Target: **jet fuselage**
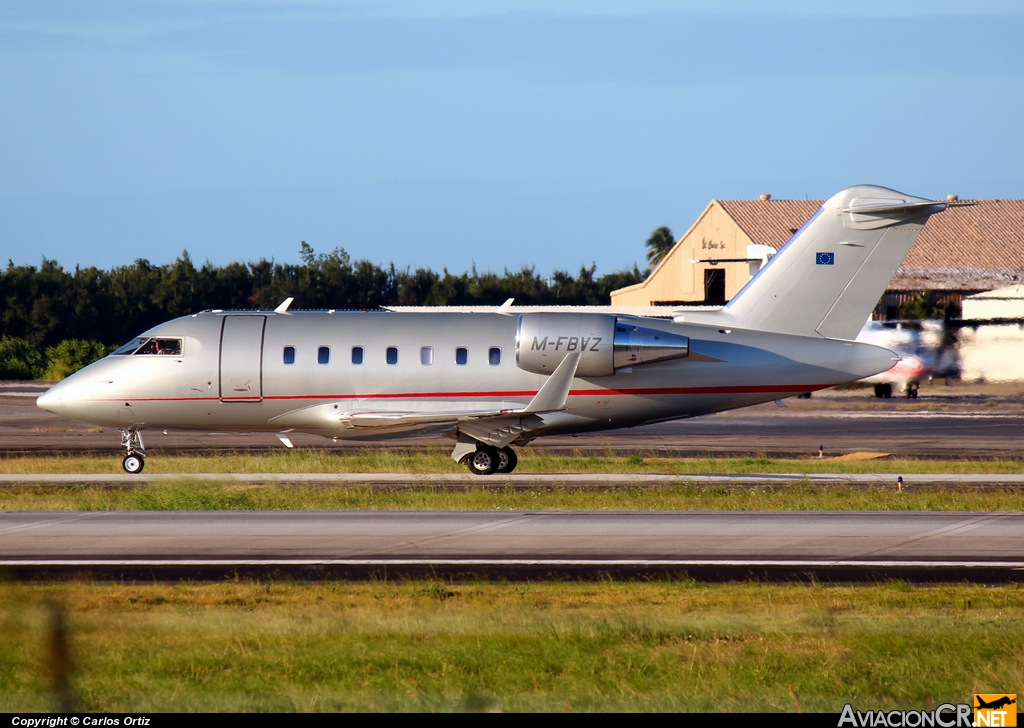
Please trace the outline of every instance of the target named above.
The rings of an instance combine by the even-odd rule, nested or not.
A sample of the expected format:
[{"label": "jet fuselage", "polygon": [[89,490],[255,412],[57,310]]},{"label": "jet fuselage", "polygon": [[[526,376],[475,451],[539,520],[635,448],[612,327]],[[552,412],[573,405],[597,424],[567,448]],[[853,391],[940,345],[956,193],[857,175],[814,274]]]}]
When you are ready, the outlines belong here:
[{"label": "jet fuselage", "polygon": [[[131,353],[106,357],[57,385],[38,400],[41,407],[71,417],[117,427],[309,431],[336,437],[384,436],[404,429],[399,418],[392,428],[346,426],[344,416],[401,413],[512,411],[526,406],[548,377],[517,367],[517,316],[497,314],[266,311],[262,312],[206,312],[176,319],[147,331],[140,339],[181,340],[177,354]],[[897,358],[887,349],[851,342],[619,317],[623,321],[689,338],[689,351],[681,358],[617,369],[613,375],[574,379],[563,411],[545,414],[545,426],[530,437],[559,432],[609,429],[709,413],[783,398],[856,380],[891,367]],[[303,426],[301,418],[282,425],[279,418],[325,402],[337,408],[337,431],[328,431],[320,424]],[[563,348],[583,346],[566,335]],[[611,340],[586,345],[611,347]]]}]

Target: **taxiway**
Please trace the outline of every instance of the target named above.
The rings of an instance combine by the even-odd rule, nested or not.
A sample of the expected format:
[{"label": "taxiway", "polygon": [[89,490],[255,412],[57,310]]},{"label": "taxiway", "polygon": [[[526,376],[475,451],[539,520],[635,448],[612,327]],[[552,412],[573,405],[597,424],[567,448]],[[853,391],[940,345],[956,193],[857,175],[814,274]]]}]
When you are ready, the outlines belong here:
[{"label": "taxiway", "polygon": [[206,576],[248,572],[372,576],[400,575],[573,576],[676,574],[713,578],[809,578],[843,580],[903,577],[931,581],[965,580],[1015,581],[1024,576],[1024,513],[562,512],[103,512],[73,513],[0,513],[0,568],[17,575],[62,573],[165,578],[183,574]]},{"label": "taxiway", "polygon": [[[1019,457],[1024,443],[1024,387],[1017,385],[944,385],[937,383],[922,386],[919,399],[876,400],[868,390],[828,390],[808,399],[787,398],[785,408],[770,403],[704,417],[600,433],[542,438],[528,446],[554,452],[579,453],[643,453],[675,457],[767,455],[773,457],[807,457],[823,448],[826,456],[855,452],[871,452],[925,458]],[[0,382],[0,452],[46,454],[93,452],[119,454],[120,435],[114,428],[100,428],[59,417],[36,408],[33,401],[47,386],[36,383]],[[153,452],[202,452],[225,449],[257,451],[283,448],[272,433],[145,432],[146,445]],[[405,439],[386,443],[364,441],[334,442],[314,435],[292,434],[295,446],[340,450],[388,447],[397,450],[450,449],[448,441],[436,438]]]}]

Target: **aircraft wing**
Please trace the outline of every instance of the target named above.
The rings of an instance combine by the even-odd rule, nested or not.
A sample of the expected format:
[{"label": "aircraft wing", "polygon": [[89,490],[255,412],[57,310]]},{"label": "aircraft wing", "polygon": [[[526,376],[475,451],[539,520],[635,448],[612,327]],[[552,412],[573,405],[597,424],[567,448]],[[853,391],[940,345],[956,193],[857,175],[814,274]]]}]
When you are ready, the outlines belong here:
[{"label": "aircraft wing", "polygon": [[349,404],[330,402],[294,410],[271,419],[269,423],[287,430],[295,430],[334,437],[342,436],[354,430],[371,430],[383,435],[386,431],[407,432],[422,429],[440,429],[456,427],[462,432],[480,441],[502,448],[514,441],[522,434],[543,426],[543,414],[564,410],[569,392],[581,355],[577,352],[567,357],[560,363],[525,407],[509,408],[505,402],[477,402],[466,408],[446,409],[436,407],[431,402],[394,400],[394,408],[362,410]]}]

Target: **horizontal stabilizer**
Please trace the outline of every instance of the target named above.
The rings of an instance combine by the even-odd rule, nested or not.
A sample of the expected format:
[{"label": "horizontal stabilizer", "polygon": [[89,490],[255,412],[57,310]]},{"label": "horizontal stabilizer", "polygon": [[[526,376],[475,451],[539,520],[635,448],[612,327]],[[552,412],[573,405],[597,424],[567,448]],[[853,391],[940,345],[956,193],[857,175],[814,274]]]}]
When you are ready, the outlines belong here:
[{"label": "horizontal stabilizer", "polygon": [[972,206],[978,203],[970,202],[940,202],[927,200],[919,202],[895,204],[889,201],[879,201],[875,204],[871,201],[853,200],[850,206],[842,209],[843,213],[877,214],[914,212],[915,211],[929,211],[928,214],[941,211],[949,207],[957,207]]}]

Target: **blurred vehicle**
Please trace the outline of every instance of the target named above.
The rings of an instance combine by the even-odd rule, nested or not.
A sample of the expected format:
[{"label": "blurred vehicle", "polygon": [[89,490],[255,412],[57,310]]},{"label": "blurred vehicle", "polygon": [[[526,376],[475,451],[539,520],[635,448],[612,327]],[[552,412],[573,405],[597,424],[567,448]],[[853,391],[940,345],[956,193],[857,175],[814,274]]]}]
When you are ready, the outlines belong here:
[{"label": "blurred vehicle", "polygon": [[920,383],[932,377],[936,370],[938,343],[941,339],[942,327],[941,322],[923,321],[868,321],[857,337],[857,341],[887,348],[899,355],[900,361],[891,369],[859,381],[873,386],[877,398],[891,398],[894,391],[901,392],[909,398],[917,398]]}]

